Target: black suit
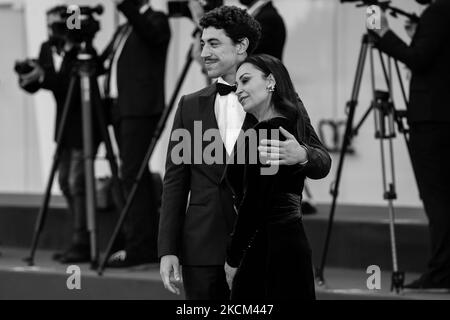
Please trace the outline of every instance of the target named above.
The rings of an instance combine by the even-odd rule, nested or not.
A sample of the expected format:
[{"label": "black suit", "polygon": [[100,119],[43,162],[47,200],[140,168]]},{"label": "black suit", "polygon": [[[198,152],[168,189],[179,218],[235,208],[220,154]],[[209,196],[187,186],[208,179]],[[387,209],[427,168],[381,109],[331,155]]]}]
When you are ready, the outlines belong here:
[{"label": "black suit", "polygon": [[253,54],[268,54],[282,60],[284,47],[286,38],[286,30],[284,22],[277,10],[270,1],[260,9],[254,17],[260,24],[262,29],[261,36],[258,46],[254,50]]},{"label": "black suit", "polygon": [[424,11],[410,46],[408,46],[392,32],[388,31],[378,42],[378,47],[393,57],[405,63],[412,70],[412,76],[410,88],[410,100],[408,108],[408,119],[411,127],[410,138],[411,156],[420,194],[429,220],[432,252],[432,256],[429,262],[429,269],[425,276],[433,283],[450,287],[450,216],[448,206],[448,196],[450,192],[450,167],[447,162],[450,155],[450,2],[446,0],[439,0],[432,4]]},{"label": "black suit", "polygon": [[[183,267],[184,288],[188,299],[223,299],[228,298],[229,294],[223,267],[225,262],[227,245],[234,225],[236,214],[233,206],[234,202],[232,193],[227,184],[224,176],[226,159],[220,164],[195,163],[194,152],[186,151],[191,164],[173,162],[172,151],[180,142],[170,140],[168,149],[164,181],[158,245],[158,256],[173,255],[178,256]],[[198,143],[200,138],[195,138],[194,121],[201,121],[201,134],[210,129],[218,129],[214,108],[216,93],[216,88],[215,84],[192,94],[187,95],[181,98],[173,123],[172,133],[178,129],[187,130],[193,138],[190,143],[186,143],[186,148],[195,151],[194,138]],[[322,146],[310,124],[306,114],[305,123],[299,123],[304,143],[310,146],[314,156],[305,170],[313,174],[321,170],[328,170],[330,163],[330,158]],[[243,126],[243,130],[249,128],[255,124],[255,119],[247,113]],[[211,142],[203,142],[201,151]]]},{"label": "black suit", "polygon": [[[123,35],[124,29],[130,30],[117,63],[117,81],[118,97],[112,103],[112,119],[122,161],[121,172],[126,193],[130,191],[149,146],[157,124],[165,105],[165,69],[168,46],[171,35],[167,16],[161,12],[154,11],[150,8],[142,14],[131,0],[126,0],[117,7],[127,17],[128,23],[120,27],[103,54],[101,58],[111,61],[118,48],[116,38]],[[139,188],[124,225],[125,241],[125,249],[127,253],[127,259],[141,262],[156,261],[156,245],[158,218],[158,196],[149,171],[146,171],[141,181]],[[107,80],[111,76],[108,71]]]}]

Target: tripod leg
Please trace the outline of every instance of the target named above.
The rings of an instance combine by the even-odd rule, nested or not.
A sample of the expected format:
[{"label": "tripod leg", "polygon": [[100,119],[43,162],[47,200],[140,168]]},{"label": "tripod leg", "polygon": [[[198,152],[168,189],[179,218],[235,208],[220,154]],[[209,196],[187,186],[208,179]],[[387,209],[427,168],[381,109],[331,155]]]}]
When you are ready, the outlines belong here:
[{"label": "tripod leg", "polygon": [[329,246],[337,201],[341,176],[342,173],[345,156],[351,143],[353,132],[353,121],[363,74],[367,54],[369,47],[369,37],[366,33],[363,37],[360,50],[356,72],[353,86],[351,99],[347,104],[348,110],[348,114],[344,136],[342,144],[340,156],[336,174],[336,178],[333,186],[331,192],[333,198],[327,227],[327,231],[323,249],[322,256],[319,268],[316,271],[316,276],[319,285],[324,285],[324,269],[326,262]]},{"label": "tripod leg", "polygon": [[91,267],[94,268],[98,265],[98,250],[97,241],[96,218],[96,201],[95,186],[94,163],[94,157],[92,115],[92,105],[91,98],[92,92],[90,75],[88,71],[80,69],[81,99],[82,108],[83,136],[84,163],[85,169],[86,201],[86,207],[88,227],[90,234],[91,258]]},{"label": "tripod leg", "polygon": [[[397,293],[403,288],[404,272],[398,271],[398,265],[395,232],[395,212],[393,202],[397,197],[395,187],[395,172],[393,142],[393,138],[395,138],[395,119],[396,111],[393,101],[392,90],[392,82],[391,61],[388,57],[388,71],[381,53],[379,50],[379,56],[388,89],[388,92],[378,91],[375,90],[375,84],[374,73],[372,70],[372,88],[374,97],[373,106],[374,104],[375,138],[380,140],[380,149],[382,173],[383,192],[383,198],[388,201],[389,218],[389,225],[391,248],[393,271],[392,276],[391,291],[395,289]],[[391,180],[387,183],[386,158],[384,144],[386,140],[388,143],[388,149],[390,166]],[[373,71],[373,58],[371,54],[371,67]]]},{"label": "tripod leg", "polygon": [[77,78],[73,76],[70,81],[66,98],[61,118],[56,137],[56,146],[49,177],[47,182],[46,189],[44,196],[35,225],[29,257],[25,258],[25,260],[30,266],[34,266],[34,259],[39,239],[45,223],[48,211],[49,202],[51,197],[51,191],[53,183],[59,163],[61,144],[66,124],[75,85]]},{"label": "tripod leg", "polygon": [[177,82],[174,92],[171,97],[168,107],[164,111],[158,124],[148,150],[145,156],[134,183],[127,197],[125,205],[122,210],[108,245],[104,256],[98,268],[98,274],[102,275],[106,265],[107,260],[110,254],[115,241],[122,227],[129,210],[132,204],[141,180],[146,170],[148,170],[148,164],[157,142],[162,133],[165,124],[175,104],[176,99],[192,62],[191,52],[192,50],[192,44],[186,56],[186,61],[182,72]]}]

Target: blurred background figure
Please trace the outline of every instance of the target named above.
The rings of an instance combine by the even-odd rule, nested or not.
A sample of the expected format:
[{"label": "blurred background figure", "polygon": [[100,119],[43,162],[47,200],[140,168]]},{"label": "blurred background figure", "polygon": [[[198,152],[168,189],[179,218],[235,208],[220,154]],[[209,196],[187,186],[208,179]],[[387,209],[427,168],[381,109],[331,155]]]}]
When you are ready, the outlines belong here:
[{"label": "blurred background figure", "polygon": [[[60,188],[67,202],[68,208],[73,220],[73,227],[72,240],[68,249],[61,253],[56,253],[53,258],[63,263],[73,263],[86,262],[90,260],[89,235],[87,228],[85,201],[85,173],[83,157],[82,128],[80,89],[79,81],[77,81],[74,90],[74,94],[70,102],[68,114],[62,137],[58,168]],[[79,45],[71,39],[61,25],[65,26],[64,14],[67,10],[66,6],[57,6],[47,11],[47,22],[49,39],[41,45],[38,61],[29,60],[15,68],[19,75],[19,85],[28,92],[33,93],[42,88],[51,91],[56,101],[57,108],[55,130],[55,137],[60,128],[62,114],[64,110],[69,83],[75,67]],[[99,130],[95,126],[94,133],[94,149],[96,150],[100,142]]]},{"label": "blurred background figure", "polygon": [[[126,195],[130,192],[149,146],[165,105],[164,84],[167,52],[171,34],[167,16],[163,13],[152,9],[148,0],[114,0],[118,9],[127,19],[126,23],[119,26],[114,36],[102,55],[107,72],[105,84],[105,95],[107,103],[110,107],[111,116],[121,161],[121,176]],[[160,192],[157,183],[162,184],[160,175],[151,175],[150,171],[146,171],[141,181],[132,205],[124,222],[124,250],[117,251],[110,257],[107,266],[120,268],[157,261],[157,247],[158,213],[160,201]]]},{"label": "blurred background figure", "polygon": [[286,27],[283,19],[274,6],[272,1],[268,0],[239,0],[239,2],[248,8],[248,13],[251,15],[260,23],[262,31],[262,35],[259,43],[255,50],[254,54],[263,53],[271,55],[281,60],[282,60],[284,48],[286,40]]},{"label": "blurred background figure", "polygon": [[450,76],[450,2],[446,0],[416,0],[422,4],[430,4],[423,13],[418,24],[408,22],[406,26],[407,33],[412,37],[412,42],[408,47],[395,33],[390,30],[388,20],[383,12],[381,19],[381,28],[375,31],[378,35],[377,46],[383,51],[402,62],[411,70],[410,96],[407,116],[410,128],[410,144],[411,158],[420,194],[429,222],[429,229],[431,241],[431,257],[428,263],[428,269],[420,278],[405,286],[410,289],[426,289],[441,288],[450,289],[450,213],[448,209],[448,197],[450,193],[450,169],[448,162],[450,155],[450,96],[449,92]]}]

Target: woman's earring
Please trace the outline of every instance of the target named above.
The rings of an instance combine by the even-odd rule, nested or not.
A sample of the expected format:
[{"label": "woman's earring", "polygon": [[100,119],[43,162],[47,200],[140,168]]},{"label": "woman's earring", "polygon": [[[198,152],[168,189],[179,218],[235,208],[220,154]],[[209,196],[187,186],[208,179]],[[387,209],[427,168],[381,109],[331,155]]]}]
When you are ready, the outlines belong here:
[{"label": "woman's earring", "polygon": [[268,92],[274,92],[275,88],[274,84],[273,86],[267,86],[266,89]]}]

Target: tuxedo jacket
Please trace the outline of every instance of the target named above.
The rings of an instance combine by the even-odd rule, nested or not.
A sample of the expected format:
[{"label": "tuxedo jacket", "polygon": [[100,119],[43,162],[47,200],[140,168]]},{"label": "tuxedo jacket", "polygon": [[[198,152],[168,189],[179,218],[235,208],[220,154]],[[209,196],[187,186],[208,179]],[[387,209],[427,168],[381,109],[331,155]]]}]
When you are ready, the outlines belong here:
[{"label": "tuxedo jacket", "polygon": [[[128,23],[120,26],[101,56],[103,61],[111,59],[117,49],[114,45],[116,38],[124,27],[131,26],[132,30],[126,41],[117,64],[117,77],[119,113],[121,117],[136,116],[149,116],[161,114],[165,106],[165,72],[167,51],[171,35],[168,18],[163,12],[154,11],[150,8],[142,14],[132,1],[125,0],[117,7],[128,19]],[[109,77],[110,68],[107,72]]]},{"label": "tuxedo jacket", "polygon": [[[182,264],[199,266],[212,265],[223,265],[226,257],[226,250],[233,229],[236,216],[233,195],[225,178],[226,158],[222,163],[216,164],[194,163],[194,139],[186,142],[185,146],[189,147],[187,153],[190,163],[180,163],[174,160],[172,152],[179,156],[180,141],[175,140],[173,134],[176,129],[187,130],[191,137],[195,136],[194,122],[201,121],[201,134],[210,129],[218,129],[214,108],[216,93],[216,85],[214,84],[197,92],[182,97],[174,118],[171,136],[168,148],[164,180],[158,244],[158,256],[173,255],[178,256]],[[311,125],[305,109],[302,107],[302,118],[298,123],[299,139],[308,149],[309,162],[299,169],[304,171],[305,175],[311,178],[320,178],[326,175],[330,169],[331,159],[319,140]],[[243,131],[255,125],[256,121],[251,115],[247,113],[243,126]],[[202,151],[211,141],[202,141]]]},{"label": "tuxedo jacket", "polygon": [[256,14],[255,19],[260,23],[262,30],[261,38],[258,45],[253,53],[254,54],[268,54],[282,60],[284,47],[286,38],[286,30],[284,22],[277,10],[270,1],[260,9],[260,11]]},{"label": "tuxedo jacket", "polygon": [[383,51],[407,65],[412,71],[408,112],[408,118],[411,123],[424,122],[450,122],[450,0],[438,0],[427,8],[423,13],[410,46],[408,46],[392,32],[388,31],[377,43],[378,47]]}]

